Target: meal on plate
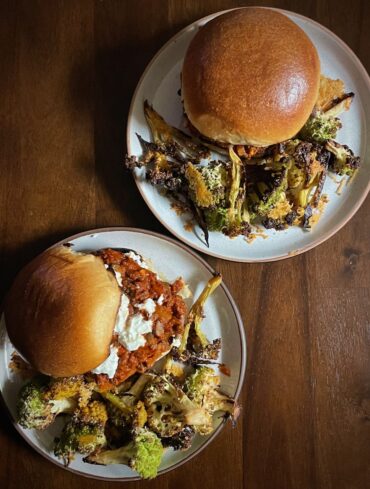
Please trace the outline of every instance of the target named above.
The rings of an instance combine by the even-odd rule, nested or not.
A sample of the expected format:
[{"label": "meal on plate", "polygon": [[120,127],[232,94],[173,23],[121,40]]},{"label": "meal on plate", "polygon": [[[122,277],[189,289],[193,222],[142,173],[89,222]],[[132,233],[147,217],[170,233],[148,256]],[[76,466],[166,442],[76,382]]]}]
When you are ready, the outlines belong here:
[{"label": "meal on plate", "polygon": [[126,464],[144,478],[155,478],[165,449],[185,450],[191,447],[194,436],[211,434],[214,429],[215,415],[236,420],[239,408],[235,401],[220,390],[220,378],[214,369],[217,365],[227,374],[227,367],[217,363],[221,345],[221,339],[209,341],[201,329],[204,302],[221,282],[220,275],[213,276],[188,312],[184,299],[189,295],[189,290],[181,277],[172,283],[163,281],[144,258],[131,249],[103,249],[93,253],[74,252],[71,246],[59,246],[46,251],[21,270],[6,297],[4,311],[7,332],[15,350],[11,366],[15,374],[30,378],[20,391],[17,406],[18,423],[25,429],[45,430],[59,417],[65,419],[64,427],[55,442],[54,454],[68,465],[76,454],[82,454],[84,462],[94,464]]},{"label": "meal on plate", "polygon": [[[126,158],[126,167],[132,170],[144,167],[147,181],[157,186],[173,199],[173,206],[179,212],[189,212],[204,232],[207,245],[210,231],[219,231],[231,237],[250,235],[254,226],[262,225],[268,229],[282,230],[294,225],[309,229],[317,222],[328,200],[323,191],[328,172],[351,177],[360,165],[359,157],[355,156],[349,147],[334,141],[342,125],[338,115],[350,108],[354,93],[346,93],[342,80],[333,80],[321,74],[319,57],[315,47],[304,31],[286,16],[277,11],[265,8],[241,8],[219,15],[201,27],[188,47],[182,66],[181,89],[185,124],[189,134],[167,124],[148,102],[144,102],[144,111],[152,136],[152,142],[148,142],[138,135],[143,151],[139,158],[132,156]],[[211,160],[213,153],[219,153],[219,158]]]}]

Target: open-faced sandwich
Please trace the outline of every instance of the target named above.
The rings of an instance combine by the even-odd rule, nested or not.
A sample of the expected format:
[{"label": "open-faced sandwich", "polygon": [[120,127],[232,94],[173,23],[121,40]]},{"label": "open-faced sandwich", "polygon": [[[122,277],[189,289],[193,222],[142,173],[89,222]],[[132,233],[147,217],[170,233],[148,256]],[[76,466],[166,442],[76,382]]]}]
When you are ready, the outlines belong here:
[{"label": "open-faced sandwich", "polygon": [[86,464],[127,464],[145,479],[156,476],[165,449],[186,450],[191,446],[194,435],[209,435],[214,429],[214,413],[236,420],[238,408],[234,400],[220,391],[220,380],[214,368],[221,346],[219,338],[210,342],[201,330],[204,302],[222,280],[218,274],[211,279],[188,312],[183,296],[187,294],[187,286],[181,278],[172,283],[162,280],[143,258],[133,250],[104,249],[93,253],[74,252],[71,246],[57,246],[41,254],[18,274],[5,300],[4,313],[7,332],[16,352],[13,356],[12,367],[18,373],[32,377],[19,392],[17,422],[25,429],[47,430],[58,417],[65,416],[65,426],[55,441],[54,452],[67,466],[77,454],[83,454]]}]

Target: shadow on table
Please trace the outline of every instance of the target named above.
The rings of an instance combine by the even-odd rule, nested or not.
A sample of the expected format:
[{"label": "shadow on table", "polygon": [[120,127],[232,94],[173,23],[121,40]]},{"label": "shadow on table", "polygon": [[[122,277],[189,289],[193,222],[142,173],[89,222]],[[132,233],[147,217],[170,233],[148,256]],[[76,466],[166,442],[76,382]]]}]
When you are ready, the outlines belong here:
[{"label": "shadow on table", "polygon": [[68,227],[57,232],[53,232],[40,236],[33,240],[27,239],[28,240],[20,245],[15,244],[7,248],[3,247],[0,251],[0,267],[1,271],[0,292],[0,306],[4,298],[5,294],[19,270],[40,253],[57,242],[71,235],[84,231],[81,227]]},{"label": "shadow on table", "polygon": [[104,211],[99,218],[99,207],[97,211],[97,225],[127,225],[140,227],[163,232],[164,228],[154,217],[146,205],[137,189],[132,177],[124,168],[124,159],[126,152],[126,127],[129,108],[132,96],[139,79],[149,61],[170,34],[161,34],[154,39],[149,39],[138,43],[131,40],[115,46],[96,48],[95,56],[90,58],[84,58],[77,61],[70,75],[70,96],[73,109],[85,112],[89,120],[93,120],[95,164],[87,167],[86,171],[95,171],[96,177],[101,180],[103,193],[97,196],[98,207],[101,198],[103,203],[111,201],[114,207],[122,216],[122,222],[104,222]]}]

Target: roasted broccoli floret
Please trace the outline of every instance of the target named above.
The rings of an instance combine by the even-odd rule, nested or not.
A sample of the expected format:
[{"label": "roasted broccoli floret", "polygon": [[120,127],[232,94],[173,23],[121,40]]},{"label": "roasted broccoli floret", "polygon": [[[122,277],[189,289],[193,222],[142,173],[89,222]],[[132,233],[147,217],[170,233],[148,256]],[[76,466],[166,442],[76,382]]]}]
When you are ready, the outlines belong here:
[{"label": "roasted broccoli floret", "polygon": [[143,479],[152,479],[157,475],[163,454],[163,448],[160,440],[156,434],[145,429],[140,429],[134,436],[133,440],[125,446],[112,450],[99,450],[85,458],[84,461],[88,463],[103,465],[116,464],[122,464],[127,465],[138,473]]},{"label": "roasted broccoli floret", "polygon": [[177,351],[180,359],[186,360],[189,352],[194,352],[200,357],[208,359],[217,359],[221,344],[219,339],[212,341],[211,343],[201,329],[201,324],[204,317],[204,304],[208,298],[221,283],[222,279],[221,275],[216,275],[209,280],[201,293],[190,309],[182,338],[181,343]]},{"label": "roasted broccoli floret", "polygon": [[[249,192],[248,197],[250,210],[254,220],[258,217],[267,228],[272,227],[276,229],[281,229],[285,228],[285,217],[292,211],[292,206],[287,196],[288,178],[288,172],[291,165],[291,160],[288,164],[282,165],[280,169],[271,171],[269,165],[269,170],[266,170],[267,176],[265,181],[260,181],[255,184]],[[269,226],[268,222],[275,222],[274,226]]]},{"label": "roasted broccoli floret", "polygon": [[317,142],[322,143],[328,140],[336,137],[337,132],[342,126],[341,122],[339,118],[328,115],[329,114],[318,111],[312,115],[311,115],[305,124],[300,131],[298,135],[299,138],[306,141],[313,141]]},{"label": "roasted broccoli floret", "polygon": [[161,147],[163,152],[168,156],[182,162],[191,161],[198,164],[202,159],[209,158],[210,154],[209,150],[202,144],[194,140],[194,139],[178,129],[168,125],[160,115],[150,106],[147,100],[144,103],[144,113],[152,133],[154,143]]},{"label": "roasted broccoli floret", "polygon": [[[204,211],[205,221],[209,230],[214,231],[219,231],[231,237],[249,234],[250,230],[249,215],[245,203],[245,186],[243,165],[239,157],[230,145],[229,150],[229,156],[230,160],[227,165],[223,164],[223,177],[218,179],[218,184],[215,188],[210,190],[212,195],[216,195],[216,201],[213,205],[209,205]],[[203,172],[213,174],[212,163],[202,170]],[[214,163],[218,169],[218,165],[222,163]]]},{"label": "roasted broccoli floret", "polygon": [[194,373],[187,377],[185,384],[185,391],[190,399],[199,406],[202,407],[212,414],[220,411],[233,418],[231,419],[236,419],[239,413],[239,408],[235,400],[220,391],[220,379],[218,375],[217,376],[212,368],[202,366],[196,369]]},{"label": "roasted broccoli floret", "polygon": [[179,450],[183,451],[187,450],[191,447],[195,434],[195,432],[193,428],[189,426],[185,426],[182,430],[171,437],[167,437],[161,438],[163,447],[171,447],[175,450]]},{"label": "roasted broccoli floret", "polygon": [[47,428],[55,420],[56,416],[62,413],[72,413],[79,405],[82,406],[86,404],[91,396],[92,392],[92,386],[84,381],[82,376],[48,380],[37,378],[35,379],[21,389],[17,406],[19,424],[25,428],[42,430]]},{"label": "roasted broccoli floret", "polygon": [[225,198],[227,185],[228,185],[228,169],[224,162],[215,162],[215,161],[206,166],[198,168],[191,163],[186,164],[185,176],[188,181],[190,196],[196,206],[203,208],[207,208],[212,207],[218,204]]},{"label": "roasted broccoli floret", "polygon": [[326,144],[326,148],[332,155],[329,161],[329,166],[331,170],[340,175],[352,175],[356,169],[360,166],[360,158],[355,156],[352,151],[348,146],[340,144],[332,140],[328,140]]},{"label": "roasted broccoli floret", "polygon": [[349,110],[349,109],[354,97],[354,92],[345,93],[331,100],[331,102],[327,103],[324,110],[326,117],[337,117],[343,112]]},{"label": "roasted broccoli floret", "polygon": [[212,432],[213,428],[212,417],[206,410],[192,402],[179,386],[172,382],[168,376],[162,375],[157,375],[146,386],[143,393],[143,396],[148,418],[147,422],[150,429],[162,437],[171,437],[182,431],[186,425],[191,426],[197,433],[206,434]]},{"label": "roasted broccoli floret", "polygon": [[107,421],[107,412],[104,404],[100,401],[92,401],[91,403],[76,411],[70,421],[67,422],[63,429],[61,436],[55,440],[54,454],[59,458],[63,459],[65,465],[68,465],[76,453],[87,454],[91,453],[98,448],[106,445],[106,438],[104,432],[105,425]]},{"label": "roasted broccoli floret", "polygon": [[109,402],[108,409],[110,415],[110,419],[115,426],[119,427],[135,425],[142,425],[144,417],[146,416],[145,411],[139,401],[139,399],[146,384],[152,376],[148,373],[143,373],[127,391],[122,391],[117,394],[108,391],[106,392],[101,392],[102,397],[106,399]]},{"label": "roasted broccoli floret", "polygon": [[287,176],[287,196],[293,207],[286,217],[286,222],[294,222],[299,213],[299,216],[304,228],[309,228],[313,208],[317,207],[319,202],[326,177],[329,158],[329,152],[322,146],[315,143],[303,142],[299,142],[292,155],[293,159],[289,168]]}]

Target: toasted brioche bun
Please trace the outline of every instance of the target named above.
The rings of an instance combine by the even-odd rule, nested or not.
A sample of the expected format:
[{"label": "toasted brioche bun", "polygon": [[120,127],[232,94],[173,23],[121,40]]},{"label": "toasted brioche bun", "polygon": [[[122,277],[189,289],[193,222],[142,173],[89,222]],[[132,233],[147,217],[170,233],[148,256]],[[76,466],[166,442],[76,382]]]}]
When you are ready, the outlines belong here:
[{"label": "toasted brioche bun", "polygon": [[263,8],[251,8],[247,7],[231,11],[214,18],[199,30],[190,44],[184,60],[182,72],[182,93],[185,111],[192,125],[206,137],[223,143],[262,146],[278,143],[295,136],[304,124],[312,111],[318,96],[320,76],[320,63],[317,51],[305,32],[286,16],[274,10]]},{"label": "toasted brioche bun", "polygon": [[14,346],[35,369],[45,374],[60,377],[81,374],[95,368],[107,358],[120,301],[120,289],[113,275],[105,269],[102,259],[91,254],[76,253],[64,245],[47,250],[22,269],[16,278],[6,298],[4,310],[6,326],[10,339]]}]

